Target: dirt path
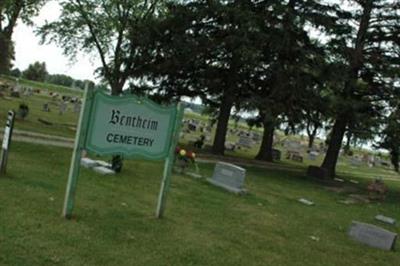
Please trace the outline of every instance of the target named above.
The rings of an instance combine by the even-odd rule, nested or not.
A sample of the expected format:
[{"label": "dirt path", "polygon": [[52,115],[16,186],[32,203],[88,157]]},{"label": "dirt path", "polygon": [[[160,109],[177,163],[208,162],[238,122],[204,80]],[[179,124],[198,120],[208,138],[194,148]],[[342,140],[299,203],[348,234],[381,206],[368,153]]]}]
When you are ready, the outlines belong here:
[{"label": "dirt path", "polygon": [[[74,139],[56,136],[30,132],[29,131],[17,130],[13,130],[13,133],[12,140],[21,142],[39,144],[44,145],[48,145],[60,147],[73,148],[74,143]],[[3,129],[0,130],[0,134],[1,140],[3,137]]]}]

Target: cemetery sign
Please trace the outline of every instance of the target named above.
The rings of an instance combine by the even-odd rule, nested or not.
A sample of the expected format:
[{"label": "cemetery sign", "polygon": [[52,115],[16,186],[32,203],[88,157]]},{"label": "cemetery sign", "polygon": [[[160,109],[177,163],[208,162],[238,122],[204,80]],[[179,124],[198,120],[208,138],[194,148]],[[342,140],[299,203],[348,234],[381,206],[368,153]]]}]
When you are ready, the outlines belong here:
[{"label": "cemetery sign", "polygon": [[94,91],[86,87],[80,115],[70,169],[63,210],[63,216],[71,219],[74,202],[74,197],[79,173],[82,151],[86,150],[99,155],[120,155],[126,158],[140,158],[150,160],[158,160],[165,159],[162,181],[156,212],[156,217],[161,218],[165,209],[166,196],[169,186],[171,173],[183,114],[183,109],[181,105],[161,106],[147,99],[137,97],[133,95],[111,96],[100,90]]},{"label": "cemetery sign", "polygon": [[93,152],[104,155],[113,154],[120,154],[126,157],[143,157],[147,159],[161,159],[167,157],[170,145],[177,110],[174,106],[168,107],[162,107],[154,103],[147,100],[141,100],[133,96],[123,97],[111,97],[102,92],[98,92],[94,95],[92,107],[91,118],[89,124],[87,142],[86,148]]}]

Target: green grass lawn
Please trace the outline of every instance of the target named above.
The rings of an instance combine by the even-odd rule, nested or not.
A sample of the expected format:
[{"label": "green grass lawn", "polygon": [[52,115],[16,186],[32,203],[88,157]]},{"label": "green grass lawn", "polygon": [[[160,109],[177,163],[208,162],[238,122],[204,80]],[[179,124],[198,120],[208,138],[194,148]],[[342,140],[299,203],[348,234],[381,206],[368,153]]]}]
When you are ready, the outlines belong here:
[{"label": "green grass lawn", "polygon": [[[399,203],[400,197],[400,182],[387,181],[391,191],[384,203],[344,205],[337,202],[347,196],[343,193],[334,193],[304,178],[303,167],[297,172],[282,171],[271,169],[247,168],[246,187],[249,191],[249,195],[237,196],[214,187],[203,181],[180,175],[173,175],[164,219],[158,220],[153,218],[162,174],[162,162],[125,161],[123,173],[115,176],[102,176],[86,169],[82,170],[77,190],[75,211],[76,219],[68,221],[60,217],[72,149],[16,143],[12,145],[7,176],[0,179],[0,265],[397,265],[400,259],[399,248],[394,252],[381,251],[357,243],[347,238],[347,231],[352,220],[376,224],[397,233],[400,232],[398,226],[387,226],[376,221],[372,218],[379,213],[400,219]],[[201,163],[200,167],[203,174],[210,176],[214,165]],[[301,196],[316,202],[314,207],[305,206],[296,201]],[[360,176],[345,176],[363,181]],[[312,240],[311,236],[318,237],[319,241]],[[359,193],[364,193],[362,183]]]},{"label": "green grass lawn", "polygon": [[[59,114],[58,102],[52,101],[50,97],[43,95],[35,95],[28,98],[25,97],[19,98],[4,99],[0,98],[0,123],[1,127],[5,126],[5,122],[7,118],[7,110],[13,110],[17,112],[20,104],[25,102],[29,107],[29,113],[25,120],[16,118],[15,127],[16,129],[52,135],[67,137],[74,137],[76,124],[79,114],[73,112],[73,105],[68,102],[68,111],[62,115]],[[42,111],[44,103],[50,103],[50,108],[51,112],[44,112]],[[39,122],[38,118],[53,123],[53,125],[47,125]]]},{"label": "green grass lawn", "polygon": [[[39,82],[20,78],[19,80],[19,84],[24,87],[28,87],[36,89],[45,90],[59,93],[64,95],[77,96],[81,96],[83,95],[83,91],[78,89],[74,89],[69,87],[47,83]],[[9,76],[0,76],[0,81],[7,81],[15,84],[17,80],[13,77]]]}]

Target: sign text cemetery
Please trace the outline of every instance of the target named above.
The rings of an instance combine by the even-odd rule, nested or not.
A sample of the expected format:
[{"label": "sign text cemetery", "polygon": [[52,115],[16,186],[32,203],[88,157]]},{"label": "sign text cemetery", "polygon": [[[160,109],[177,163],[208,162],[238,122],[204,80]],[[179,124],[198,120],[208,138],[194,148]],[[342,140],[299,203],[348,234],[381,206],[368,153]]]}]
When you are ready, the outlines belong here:
[{"label": "sign text cemetery", "polygon": [[86,90],[78,126],[74,152],[72,159],[64,205],[63,215],[67,218],[71,218],[73,206],[73,200],[76,188],[82,151],[86,150],[98,155],[120,155],[126,158],[138,158],[150,160],[165,160],[164,172],[157,206],[156,215],[159,219],[163,215],[172,167],[175,155],[174,151],[178,138],[183,112],[181,105],[161,106],[147,99],[143,99],[132,95],[118,96],[111,96],[100,90],[94,92]]}]

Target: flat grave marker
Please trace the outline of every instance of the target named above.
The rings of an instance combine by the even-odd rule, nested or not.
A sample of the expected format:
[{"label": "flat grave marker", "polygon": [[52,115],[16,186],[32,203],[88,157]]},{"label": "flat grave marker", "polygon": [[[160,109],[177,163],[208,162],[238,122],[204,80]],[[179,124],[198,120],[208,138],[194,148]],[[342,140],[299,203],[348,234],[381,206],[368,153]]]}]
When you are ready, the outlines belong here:
[{"label": "flat grave marker", "polygon": [[396,224],[396,220],[394,218],[388,217],[380,214],[376,216],[375,215],[375,219],[388,224],[394,225]]},{"label": "flat grave marker", "polygon": [[311,201],[304,198],[300,198],[299,200],[298,198],[298,202],[299,202],[306,205],[311,206],[315,205],[315,203]]}]

